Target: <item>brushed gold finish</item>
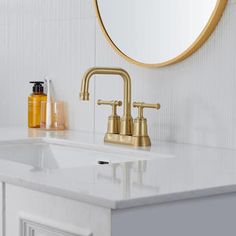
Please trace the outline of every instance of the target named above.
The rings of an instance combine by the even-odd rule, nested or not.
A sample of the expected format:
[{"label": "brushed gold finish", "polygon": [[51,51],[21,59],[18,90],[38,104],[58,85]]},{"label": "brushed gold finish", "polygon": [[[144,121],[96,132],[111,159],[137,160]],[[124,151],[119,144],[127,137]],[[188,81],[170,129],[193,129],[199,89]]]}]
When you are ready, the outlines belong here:
[{"label": "brushed gold finish", "polygon": [[112,108],[112,114],[108,117],[108,121],[107,134],[119,134],[120,132],[120,116],[117,115],[117,108],[118,106],[122,106],[122,102],[120,101],[110,101],[98,100],[97,103],[99,105],[110,105]]},{"label": "brushed gold finish", "polygon": [[134,102],[133,105],[134,108],[138,108],[138,117],[134,119],[134,120],[133,141],[135,146],[138,146],[142,144],[144,146],[151,146],[151,143],[150,138],[148,134],[148,129],[147,120],[148,119],[144,118],[143,113],[144,108],[150,108],[158,110],[161,108],[160,104],[151,104],[140,102]]},{"label": "brushed gold finish", "polygon": [[149,68],[158,67],[162,67],[180,62],[187,58],[197,51],[208,39],[209,38],[216,27],[221,18],[225,8],[228,1],[229,0],[218,0],[215,8],[208,22],[205,27],[192,45],[183,52],[178,56],[170,60],[161,63],[153,64],[143,63],[134,59],[130,57],[117,46],[109,35],[106,29],[104,24],[100,13],[98,4],[98,0],[94,0],[94,4],[98,21],[100,25],[102,32],[110,45],[119,55],[129,62],[136,65]]},{"label": "brushed gold finish", "polygon": [[138,108],[138,118],[143,118],[143,109],[146,108],[150,108],[159,110],[161,106],[159,105],[161,104],[151,104],[140,102],[134,102],[133,105],[134,108]]},{"label": "brushed gold finish", "polygon": [[132,135],[133,124],[133,120],[131,114],[131,80],[129,74],[124,70],[120,68],[108,68],[98,67],[94,67],[92,68],[91,68],[86,72],[82,81],[80,96],[81,101],[82,100],[89,100],[89,86],[90,78],[94,75],[118,75],[122,77],[123,78],[124,86],[124,100],[123,105],[124,103],[124,109],[123,116],[121,119],[120,130],[120,134],[123,135]]},{"label": "brushed gold finish", "polygon": [[117,108],[118,106],[122,106],[122,101],[107,101],[99,99],[97,102],[98,105],[108,105],[112,106],[112,114],[113,116],[117,115]]},{"label": "brushed gold finish", "polygon": [[[131,145],[137,147],[143,147],[150,146],[151,142],[149,136],[148,137],[147,120],[143,116],[143,109],[146,108],[160,109],[160,104],[149,104],[141,102],[135,102],[133,105],[134,107],[139,109],[139,114],[137,118],[133,121],[131,114],[131,80],[129,74],[125,70],[118,68],[101,68],[95,67],[91,68],[86,72],[82,81],[80,96],[80,100],[89,100],[89,82],[91,77],[96,74],[113,75],[119,75],[123,78],[124,84],[124,110],[122,119],[117,115],[117,107],[122,105],[122,101],[110,101],[98,100],[97,105],[110,105],[112,108],[112,113],[108,119],[108,124],[107,131],[104,138],[104,142],[118,144]],[[132,128],[134,124],[134,129]]]},{"label": "brushed gold finish", "polygon": [[118,134],[105,134],[104,141],[106,143],[119,144],[123,145],[127,145],[134,146],[133,141],[133,137],[131,136],[126,136]]}]

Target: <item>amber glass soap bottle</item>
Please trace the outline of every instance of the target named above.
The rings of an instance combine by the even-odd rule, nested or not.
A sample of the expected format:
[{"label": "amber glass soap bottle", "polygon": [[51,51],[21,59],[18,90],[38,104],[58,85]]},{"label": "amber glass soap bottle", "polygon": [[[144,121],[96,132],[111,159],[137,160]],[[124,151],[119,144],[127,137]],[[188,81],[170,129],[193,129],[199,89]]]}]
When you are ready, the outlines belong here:
[{"label": "amber glass soap bottle", "polygon": [[41,110],[41,102],[47,100],[47,96],[44,92],[44,88],[43,86],[44,82],[38,81],[32,81],[34,82],[29,82],[35,85],[33,87],[33,92],[28,98],[28,127],[31,128],[40,128]]}]

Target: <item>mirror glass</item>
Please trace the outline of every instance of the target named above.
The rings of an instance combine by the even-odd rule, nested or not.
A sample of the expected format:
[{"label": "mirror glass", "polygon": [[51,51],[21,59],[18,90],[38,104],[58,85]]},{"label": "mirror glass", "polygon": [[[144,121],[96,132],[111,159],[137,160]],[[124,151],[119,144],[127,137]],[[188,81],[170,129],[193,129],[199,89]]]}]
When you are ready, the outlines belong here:
[{"label": "mirror glass", "polygon": [[99,20],[108,40],[120,54],[130,61],[141,65],[158,66],[172,64],[185,58],[194,52],[208,37],[213,30],[219,20],[227,0],[95,0]]}]

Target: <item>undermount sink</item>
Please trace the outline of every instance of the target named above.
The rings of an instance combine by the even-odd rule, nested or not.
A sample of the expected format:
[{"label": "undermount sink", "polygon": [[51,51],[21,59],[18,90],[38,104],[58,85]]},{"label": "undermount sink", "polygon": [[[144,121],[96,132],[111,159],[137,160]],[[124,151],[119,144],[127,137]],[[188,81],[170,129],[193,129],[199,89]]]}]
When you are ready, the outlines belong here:
[{"label": "undermount sink", "polygon": [[97,148],[93,146],[90,147],[81,145],[76,145],[68,143],[63,143],[52,141],[27,139],[27,140],[0,142],[0,160],[4,160],[30,166],[36,169],[42,170],[43,169],[55,169],[74,168],[82,166],[94,165],[101,164],[111,164],[127,162],[133,162],[143,160],[148,160],[158,158],[158,155],[154,157],[150,155],[146,156],[141,154],[133,153],[129,150],[124,153],[110,149]]}]

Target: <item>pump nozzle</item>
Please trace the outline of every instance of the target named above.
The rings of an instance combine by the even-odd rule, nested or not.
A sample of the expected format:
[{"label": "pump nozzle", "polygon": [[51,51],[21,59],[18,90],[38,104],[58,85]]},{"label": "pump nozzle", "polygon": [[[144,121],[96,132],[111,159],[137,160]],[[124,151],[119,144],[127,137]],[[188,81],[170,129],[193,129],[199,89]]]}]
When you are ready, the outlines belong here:
[{"label": "pump nozzle", "polygon": [[42,81],[32,81],[29,83],[34,84],[32,91],[33,89],[33,93],[43,93],[44,91],[44,87],[43,86],[44,82]]}]

